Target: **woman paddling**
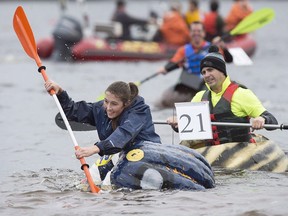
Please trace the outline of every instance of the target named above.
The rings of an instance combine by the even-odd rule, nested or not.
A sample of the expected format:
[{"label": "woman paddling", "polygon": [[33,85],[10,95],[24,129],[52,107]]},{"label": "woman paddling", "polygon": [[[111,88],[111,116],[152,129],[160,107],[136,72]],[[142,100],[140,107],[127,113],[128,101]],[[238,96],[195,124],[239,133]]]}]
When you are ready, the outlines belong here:
[{"label": "woman paddling", "polygon": [[131,145],[135,142],[146,141],[161,143],[159,135],[155,131],[149,106],[145,103],[143,98],[138,95],[138,88],[134,83],[116,82],[112,83],[105,91],[105,99],[95,103],[88,103],[84,101],[77,102],[75,103],[61,87],[56,83],[50,80],[45,83],[45,87],[48,91],[54,89],[66,115],[69,120],[90,124],[96,126],[99,137],[101,141],[90,147],[83,147],[76,151],[76,158],[88,157],[97,153],[101,156],[114,154]]},{"label": "woman paddling", "polygon": [[74,102],[64,90],[55,82],[49,80],[44,84],[47,91],[54,89],[66,115],[69,120],[95,125],[100,141],[89,147],[83,147],[75,152],[77,158],[88,157],[94,154],[105,155],[112,155],[120,152],[120,156],[115,167],[111,159],[103,167],[101,163],[98,166],[100,174],[101,180],[104,180],[106,175],[110,178],[112,185],[116,185],[116,187],[126,187],[134,189],[160,189],[165,188],[176,189],[194,189],[199,190],[214,187],[214,177],[210,166],[202,155],[184,146],[162,145],[159,135],[155,131],[149,106],[145,103],[143,98],[138,95],[138,87],[133,83],[127,83],[120,81],[112,83],[106,90],[104,100],[93,103],[88,103],[84,101]]}]

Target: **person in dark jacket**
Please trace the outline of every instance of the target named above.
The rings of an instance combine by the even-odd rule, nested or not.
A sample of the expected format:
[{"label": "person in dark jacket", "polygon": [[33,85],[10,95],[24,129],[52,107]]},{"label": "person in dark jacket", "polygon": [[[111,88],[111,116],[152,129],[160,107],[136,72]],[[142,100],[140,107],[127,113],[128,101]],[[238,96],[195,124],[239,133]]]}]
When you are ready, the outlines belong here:
[{"label": "person in dark jacket", "polygon": [[111,20],[117,22],[121,23],[122,27],[122,35],[118,38],[116,39],[127,40],[133,40],[130,29],[131,25],[137,25],[143,27],[148,24],[148,21],[146,20],[133,17],[127,14],[126,9],[126,5],[125,1],[121,0],[118,0],[116,4],[116,9],[113,15]]},{"label": "person in dark jacket", "polygon": [[[184,146],[162,145],[159,135],[155,131],[149,106],[145,103],[143,98],[138,95],[138,87],[133,83],[127,83],[120,81],[114,82],[106,89],[104,100],[93,103],[89,103],[84,101],[74,102],[64,90],[55,82],[49,80],[45,82],[45,87],[48,92],[54,90],[65,113],[68,119],[73,121],[87,123],[96,126],[97,131],[100,141],[89,147],[80,147],[75,153],[77,159],[90,156],[94,154],[98,154],[103,157],[96,161],[89,170],[94,182],[101,185],[101,188],[111,185],[115,188],[148,189],[188,189],[199,190],[215,187],[215,182],[212,170],[209,164],[201,154]],[[112,155],[120,152],[118,162],[113,164]],[[89,190],[85,186],[85,180],[84,178],[82,190]],[[176,159],[181,154],[181,163]]]},{"label": "person in dark jacket", "polygon": [[77,122],[87,123],[96,126],[97,131],[100,141],[90,147],[83,147],[76,151],[77,158],[87,157],[97,153],[101,156],[115,154],[132,145],[144,141],[148,141],[157,143],[161,143],[159,135],[155,131],[149,106],[145,103],[143,98],[138,95],[138,87],[133,83],[127,83],[120,81],[112,83],[105,91],[105,99],[101,101],[93,103],[89,103],[84,101],[75,102],[69,97],[68,93],[61,88],[58,84],[50,80],[44,84],[47,91],[54,89],[68,119]]}]

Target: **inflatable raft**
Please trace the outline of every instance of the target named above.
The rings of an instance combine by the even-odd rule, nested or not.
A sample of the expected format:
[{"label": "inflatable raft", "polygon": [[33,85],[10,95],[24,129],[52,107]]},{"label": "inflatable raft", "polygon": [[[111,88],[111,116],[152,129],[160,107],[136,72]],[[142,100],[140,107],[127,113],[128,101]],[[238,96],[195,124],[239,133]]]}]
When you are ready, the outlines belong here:
[{"label": "inflatable raft", "polygon": [[[71,47],[71,53],[68,53],[69,57],[59,53],[64,59],[61,60],[69,59],[72,61],[119,61],[123,60],[128,61],[137,61],[144,60],[149,61],[166,60],[170,58],[176,51],[177,47],[168,45],[163,43],[142,41],[131,41],[109,40],[99,38],[95,37],[90,37],[83,39]],[[234,38],[231,42],[227,43],[228,48],[239,47],[243,49],[249,56],[253,55],[256,49],[256,43],[251,35],[242,35]],[[38,49],[38,53],[41,58],[50,58],[55,48],[55,44],[54,40],[51,36],[50,38],[41,39],[37,44]],[[68,49],[65,46],[64,49]]]},{"label": "inflatable raft", "polygon": [[[158,190],[167,189],[190,190],[203,190],[215,187],[214,175],[210,165],[201,154],[194,150],[181,145],[169,145],[146,142],[142,142],[133,146],[126,150],[120,153],[119,159],[110,172],[104,177],[101,174],[106,166],[111,168],[112,159],[104,165],[100,163],[96,169],[100,170],[100,174],[94,174],[96,170],[90,171],[94,181],[96,184],[103,183],[100,188],[113,189],[123,188],[136,190],[137,189],[150,189]],[[81,190],[88,191],[87,183],[78,186]]]},{"label": "inflatable raft", "polygon": [[[95,25],[94,35],[89,37],[85,37],[83,31],[79,22],[73,18],[69,17],[63,17],[59,22],[54,31],[53,36],[39,40],[37,44],[38,53],[41,58],[51,58],[57,61],[123,61],[121,60],[130,61],[137,61],[144,60],[148,61],[167,60],[173,55],[178,47],[159,42],[154,42],[147,40],[142,40],[124,41],[115,39],[116,34],[117,25]],[[230,48],[240,47],[250,56],[252,56],[256,49],[256,43],[252,36],[248,34],[234,37],[227,43],[227,47]],[[100,36],[103,32],[107,33],[104,38]]]}]

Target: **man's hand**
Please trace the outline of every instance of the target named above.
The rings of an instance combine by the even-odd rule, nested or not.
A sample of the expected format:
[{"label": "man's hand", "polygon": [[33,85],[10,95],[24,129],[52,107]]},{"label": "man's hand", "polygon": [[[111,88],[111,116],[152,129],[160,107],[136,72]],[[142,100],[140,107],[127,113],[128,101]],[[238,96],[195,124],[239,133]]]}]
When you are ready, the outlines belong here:
[{"label": "man's hand", "polygon": [[164,76],[167,72],[165,68],[163,67],[161,67],[157,72],[159,74],[163,74]]},{"label": "man's hand", "polygon": [[265,118],[264,118],[260,116],[255,118],[252,120],[252,131],[256,130],[263,129],[265,122]]}]

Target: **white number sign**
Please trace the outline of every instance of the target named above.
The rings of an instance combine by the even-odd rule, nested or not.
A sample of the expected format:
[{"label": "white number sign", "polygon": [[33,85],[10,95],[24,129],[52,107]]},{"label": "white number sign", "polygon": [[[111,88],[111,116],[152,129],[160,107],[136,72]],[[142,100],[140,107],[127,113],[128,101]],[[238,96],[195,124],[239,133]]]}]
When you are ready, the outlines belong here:
[{"label": "white number sign", "polygon": [[209,108],[209,103],[210,102],[207,101],[203,102],[191,102],[179,103],[175,103],[179,132],[180,140],[195,140],[208,139],[212,139],[212,132],[210,115]]}]

